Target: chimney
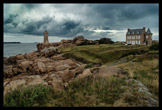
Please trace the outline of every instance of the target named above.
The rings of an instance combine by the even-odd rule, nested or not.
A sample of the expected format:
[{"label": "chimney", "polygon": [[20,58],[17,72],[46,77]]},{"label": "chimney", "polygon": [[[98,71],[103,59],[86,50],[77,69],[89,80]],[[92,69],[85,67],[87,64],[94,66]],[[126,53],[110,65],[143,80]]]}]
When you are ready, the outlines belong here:
[{"label": "chimney", "polygon": [[143,31],[145,34],[145,27],[143,27]]},{"label": "chimney", "polygon": [[129,31],[130,31],[129,27],[128,30]]}]

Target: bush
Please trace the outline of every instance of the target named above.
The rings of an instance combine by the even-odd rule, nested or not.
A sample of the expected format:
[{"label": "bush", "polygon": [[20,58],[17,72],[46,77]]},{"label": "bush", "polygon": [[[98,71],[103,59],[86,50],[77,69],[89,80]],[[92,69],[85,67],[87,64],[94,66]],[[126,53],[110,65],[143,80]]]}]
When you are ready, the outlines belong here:
[{"label": "bush", "polygon": [[35,106],[33,105],[38,106],[43,106],[47,102],[49,98],[49,94],[52,94],[52,89],[48,86],[40,85],[36,85],[34,86],[29,86],[25,88],[23,88],[21,87],[16,89],[12,91],[7,93],[4,98],[4,106],[9,107],[26,107]]},{"label": "bush", "polygon": [[149,49],[152,50],[159,50],[159,43],[155,43],[157,44],[153,44],[152,47],[151,45]]},{"label": "bush", "polygon": [[99,44],[113,44],[114,42],[109,38],[102,38],[99,40]]}]

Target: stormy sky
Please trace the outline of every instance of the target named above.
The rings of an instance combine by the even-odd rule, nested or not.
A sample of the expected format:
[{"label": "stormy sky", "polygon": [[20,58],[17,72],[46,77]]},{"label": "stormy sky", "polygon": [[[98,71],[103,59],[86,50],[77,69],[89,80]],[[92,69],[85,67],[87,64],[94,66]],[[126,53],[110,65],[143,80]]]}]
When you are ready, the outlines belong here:
[{"label": "stormy sky", "polygon": [[71,39],[79,35],[83,35],[87,39],[96,40],[105,37],[110,38],[114,41],[125,41],[125,35],[128,28],[133,29],[146,27],[146,29],[150,28],[150,29],[153,34],[153,40],[159,40],[159,4],[3,4],[4,10],[3,16],[4,16],[3,22],[4,28],[4,42],[13,42],[17,41],[22,42],[43,42],[43,32],[48,29],[49,35],[49,42],[57,42],[63,39]]}]

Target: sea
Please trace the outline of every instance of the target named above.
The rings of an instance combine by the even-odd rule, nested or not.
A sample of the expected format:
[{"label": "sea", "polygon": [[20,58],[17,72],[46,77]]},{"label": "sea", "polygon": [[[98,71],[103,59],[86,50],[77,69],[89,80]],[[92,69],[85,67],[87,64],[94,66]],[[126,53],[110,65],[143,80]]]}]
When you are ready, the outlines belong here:
[{"label": "sea", "polygon": [[36,43],[22,43],[18,44],[20,43],[15,43],[7,44],[3,43],[3,56],[5,57],[16,56],[17,54],[21,54],[30,53],[37,50],[36,45]]}]

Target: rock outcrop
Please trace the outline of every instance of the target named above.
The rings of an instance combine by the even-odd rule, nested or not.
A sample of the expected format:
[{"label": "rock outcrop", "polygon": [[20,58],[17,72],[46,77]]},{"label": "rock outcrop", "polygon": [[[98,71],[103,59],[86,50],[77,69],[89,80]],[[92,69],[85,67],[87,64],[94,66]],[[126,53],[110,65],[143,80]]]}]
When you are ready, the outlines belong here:
[{"label": "rock outcrop", "polygon": [[77,36],[71,40],[61,40],[61,42],[51,43],[38,43],[37,46],[37,51],[39,52],[44,49],[46,48],[53,47],[57,48],[66,47],[72,47],[82,45],[97,44],[98,44],[98,41],[94,41],[85,39],[84,38],[83,36]]},{"label": "rock outcrop", "polygon": [[86,66],[85,64],[82,64],[75,61],[71,59],[66,59],[61,56],[63,55],[59,53],[56,47],[48,47],[50,48],[45,47],[44,49],[39,52],[37,51],[31,53],[21,54],[18,55],[14,57],[4,58],[4,93],[5,93],[11,89],[9,88],[13,89],[17,88],[21,85],[24,87],[26,87],[30,85],[34,85],[39,84],[49,85],[55,90],[62,90],[64,87],[64,85],[67,85],[69,81],[75,78],[77,76],[75,75],[81,74],[84,70]]}]

